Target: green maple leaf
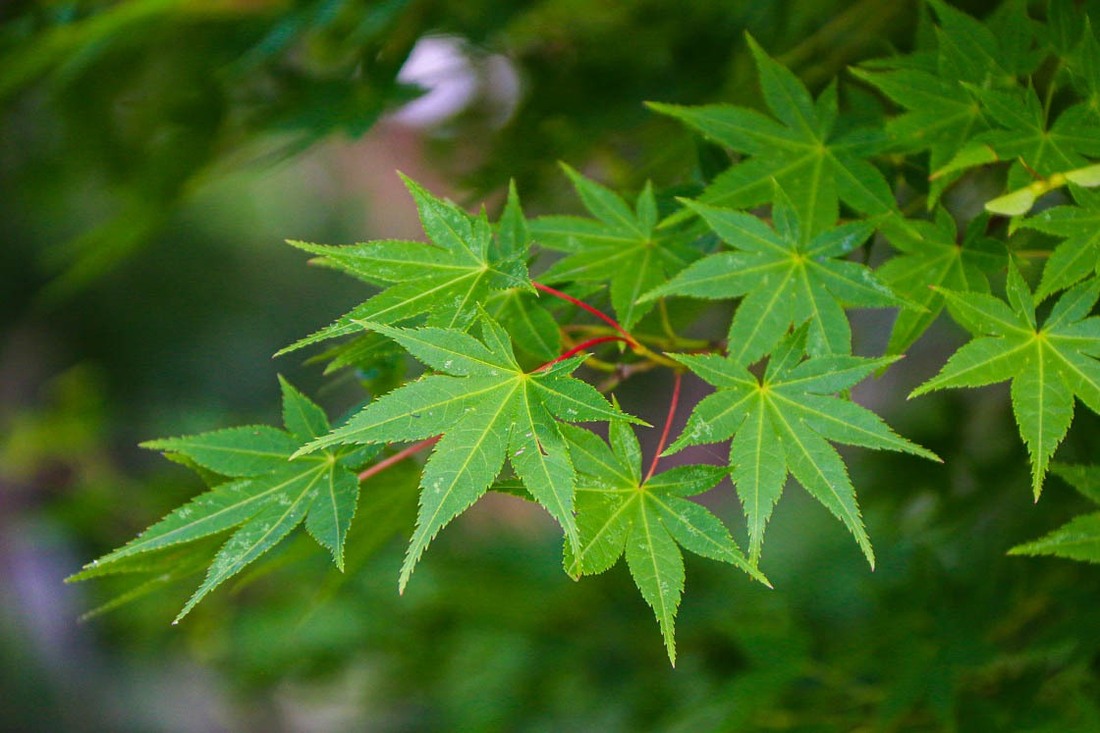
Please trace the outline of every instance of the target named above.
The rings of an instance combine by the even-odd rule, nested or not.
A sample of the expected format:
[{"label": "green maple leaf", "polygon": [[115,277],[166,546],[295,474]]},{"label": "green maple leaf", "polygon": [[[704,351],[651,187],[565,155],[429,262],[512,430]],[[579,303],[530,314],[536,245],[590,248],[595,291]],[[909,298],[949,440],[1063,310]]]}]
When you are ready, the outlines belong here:
[{"label": "green maple leaf", "polygon": [[675,664],[674,622],[684,585],[685,575],[681,547],[702,556],[735,565],[759,581],[771,586],[763,575],[748,563],[724,524],[706,508],[685,498],[710,490],[727,474],[726,468],[706,465],[679,466],[643,480],[640,447],[634,431],[621,420],[613,420],[609,430],[611,447],[590,431],[567,425],[565,431],[579,476],[577,486],[577,519],[580,541],[576,548],[566,545],[565,564],[572,575],[595,574],[609,569],[625,554],[627,566],[645,601],[651,606],[661,629],[670,661]]},{"label": "green maple leaf", "polygon": [[620,323],[628,330],[653,307],[654,303],[637,303],[640,296],[681,270],[700,254],[685,244],[683,233],[671,228],[657,229],[657,205],[651,184],[642,191],[633,210],[622,198],[608,189],[584,177],[568,166],[563,166],[583,203],[595,218],[564,216],[541,216],[530,223],[531,234],[543,247],[569,253],[540,276],[540,281],[548,283],[587,282],[609,282],[611,302]]},{"label": "green maple leaf", "polygon": [[542,305],[538,296],[518,288],[510,288],[492,295],[484,304],[485,311],[496,320],[505,326],[514,343],[524,352],[545,362],[553,359],[562,352],[561,329],[551,312]]},{"label": "green maple leaf", "polygon": [[1096,413],[1100,412],[1100,317],[1087,317],[1100,295],[1100,280],[1093,278],[1064,293],[1056,302],[1041,328],[1037,326],[1033,298],[1014,264],[1010,263],[1006,290],[1009,302],[982,293],[959,293],[941,288],[952,318],[976,337],[953,354],[938,374],[914,390],[909,397],[944,388],[973,387],[1011,380],[1011,397],[1014,415],[1031,459],[1033,493],[1038,500],[1049,461],[1072,422],[1075,396]]},{"label": "green maple leaf", "polygon": [[[291,241],[291,245],[323,257],[323,262],[372,284],[382,285],[386,288],[326,327],[281,350],[279,355],[325,340],[361,332],[366,322],[391,325],[425,319],[428,325],[447,328],[464,328],[472,321],[480,304],[493,292],[507,288],[531,289],[524,258],[529,242],[516,235],[516,225],[508,215],[496,238],[486,215],[472,216],[448,201],[435,197],[410,179],[402,177],[417,205],[421,221],[430,243],[388,240],[343,246],[320,245]],[[518,208],[512,187],[509,205]]]},{"label": "green maple leaf", "polygon": [[1036,298],[1041,300],[1058,291],[1070,287],[1089,275],[1100,272],[1100,195],[1075,188],[1074,193],[1080,206],[1055,206],[1023,221],[1020,226],[1064,238],[1063,242],[1055,248],[1044,266],[1041,280],[1036,292]]},{"label": "green maple leaf", "polygon": [[871,128],[837,131],[837,94],[835,84],[828,87],[815,101],[795,74],[771,59],[749,35],[748,41],[758,69],[764,99],[775,119],[748,108],[725,105],[687,107],[663,104],[650,104],[656,111],[676,117],[718,143],[749,157],[714,179],[697,200],[710,205],[734,208],[749,208],[773,201],[777,186],[794,202],[806,239],[836,224],[840,200],[863,214],[878,215],[896,211],[893,195],[882,173],[865,159],[885,149],[886,136]]},{"label": "green maple leaf", "polygon": [[995,161],[1016,161],[1010,170],[1006,186],[1009,191],[1025,186],[1033,180],[1033,172],[1045,176],[1087,166],[1091,162],[1085,156],[1100,156],[1100,131],[1096,128],[1100,119],[1085,103],[1069,107],[1048,127],[1047,114],[1034,88],[1006,90],[971,88],[970,92],[981,104],[983,113],[998,126],[974,136],[951,160],[936,171],[935,176],[959,172]]},{"label": "green maple leaf", "polygon": [[367,324],[372,329],[393,339],[420,361],[440,373],[431,374],[388,393],[367,406],[337,430],[308,444],[300,453],[345,443],[374,443],[420,440],[442,435],[423,469],[417,524],[400,574],[399,587],[403,590],[419,558],[439,531],[450,521],[478,500],[499,474],[506,458],[531,495],[562,525],[569,543],[577,545],[577,530],[573,511],[575,472],[559,421],[607,420],[626,416],[607,402],[592,386],[568,375],[585,357],[572,358],[528,374],[518,366],[508,335],[498,323],[483,314],[481,341],[461,331],[429,327],[409,329]]},{"label": "green maple leaf", "polygon": [[331,552],[335,563],[342,571],[344,541],[355,511],[360,486],[353,468],[365,461],[362,453],[344,449],[291,458],[301,444],[330,432],[330,427],[323,410],[282,379],[284,431],[267,425],[231,428],[190,436],[148,441],[142,447],[164,451],[168,456],[199,469],[205,477],[222,482],[166,516],[129,543],[92,563],[87,570],[104,568],[149,553],[237,528],[213,559],[203,583],[176,617],[178,623],[202,598],[288,536],[303,520],[310,535]]},{"label": "green maple leaf", "polygon": [[1020,20],[1025,24],[1022,31],[997,33],[988,25],[941,0],[927,0],[936,16],[937,69],[943,77],[983,86],[1015,81],[1015,71],[1034,62],[1026,59],[1019,49],[1028,45],[1030,40],[1026,17],[1015,16],[1013,25],[1017,27]]},{"label": "green maple leaf", "polygon": [[[487,313],[499,322],[503,324],[515,343],[524,351],[545,362],[553,359],[562,352],[561,334],[558,324],[547,308],[541,305],[537,294],[524,284],[495,291],[482,303]],[[532,239],[530,228],[521,208],[514,184],[510,186],[509,196],[498,226],[498,235],[494,242],[496,246],[495,255],[502,260],[521,257],[530,250]]]},{"label": "green maple leaf", "polygon": [[[1100,511],[1076,517],[1061,527],[1038,539],[1014,547],[1008,552],[1012,555],[1053,556],[1100,564]],[[1071,465],[1053,464],[1052,471],[1069,483],[1094,504],[1100,505],[1100,465]]]},{"label": "green maple leaf", "polygon": [[[989,128],[980,106],[970,93],[953,78],[940,76],[935,69],[926,69],[903,58],[872,64],[851,71],[854,75],[872,85],[906,111],[890,119],[885,128],[895,150],[906,153],[929,151],[929,169],[939,170],[956,156],[972,136]],[[934,180],[929,203],[933,206],[948,179]]]},{"label": "green maple leaf", "polygon": [[876,275],[892,290],[919,308],[900,309],[892,329],[887,349],[887,354],[902,354],[920,337],[935,320],[943,308],[943,295],[931,286],[945,287],[958,291],[989,292],[989,286],[987,274],[1004,266],[1006,258],[1004,244],[984,235],[989,216],[976,217],[968,226],[961,243],[956,241],[957,231],[954,218],[940,207],[933,221],[909,221],[906,229],[888,226],[883,230],[888,240],[901,254],[891,258],[876,271]]},{"label": "green maple leaf", "polygon": [[1063,58],[1072,85],[1084,99],[1095,115],[1100,115],[1100,41],[1092,27],[1090,17],[1082,14],[1070,21],[1080,35],[1078,42]]},{"label": "green maple leaf", "polygon": [[844,461],[829,441],[871,448],[900,451],[939,461],[934,454],[897,435],[873,412],[835,394],[851,387],[876,370],[892,362],[893,358],[870,359],[844,355],[819,356],[802,361],[805,328],[785,339],[772,354],[763,377],[758,379],[739,360],[715,355],[671,355],[718,391],[702,399],[694,408],[682,434],[670,448],[669,453],[690,445],[714,443],[732,438],[729,452],[731,475],[749,523],[750,559],[755,565],[761,550],[766,525],[790,473],[808,492],[846,525],[873,568],[874,558]]},{"label": "green maple leaf", "polygon": [[773,215],[776,231],[751,214],[686,201],[734,251],[712,254],[692,264],[669,282],[646,294],[645,299],[668,295],[685,295],[699,298],[722,299],[744,296],[733,318],[728,334],[730,358],[742,364],[753,363],[773,348],[791,327],[809,321],[809,350],[813,355],[851,352],[851,329],[842,304],[878,307],[907,305],[882,284],[867,266],[842,259],[871,236],[875,226],[863,221],[835,227],[805,242],[799,220],[782,191],[777,191]]},{"label": "green maple leaf", "polygon": [[939,0],[931,0],[929,4],[938,19],[935,50],[866,63],[852,74],[876,88],[906,111],[887,122],[886,129],[894,150],[907,153],[929,151],[929,168],[941,173],[932,183],[929,206],[934,206],[943,190],[961,171],[944,170],[976,136],[990,128],[985,109],[971,91],[995,84],[1016,84],[1015,71],[1023,72],[1036,65],[1036,59],[1026,50],[1030,42],[1030,25],[1026,17],[1018,14],[1008,16],[996,32],[982,22]]},{"label": "green maple leaf", "polygon": [[[993,129],[976,130],[950,159],[933,160],[934,176],[953,175],[972,167],[1000,160],[1023,161],[1012,165],[1007,184],[1009,191],[1028,185],[1035,173],[1045,177],[1055,173],[1078,169],[1089,163],[1084,156],[1100,156],[1100,112],[1097,105],[1095,75],[1098,45],[1086,20],[1067,8],[1051,6],[1052,47],[1031,48],[1033,30],[1022,4],[1004,5],[990,28],[938,1],[935,6],[941,18],[954,17],[957,26],[950,35],[958,62],[948,69],[941,62],[940,73],[964,69],[967,73],[947,73],[946,78],[958,79]],[[1057,79],[1047,80],[1046,105],[1030,82],[1022,88],[1015,77],[1033,73],[1050,49],[1060,55],[1058,70],[1068,70],[1071,83],[1087,100],[1067,106],[1051,124],[1049,107],[1057,86]],[[981,38],[981,43],[965,42],[964,37]]]}]

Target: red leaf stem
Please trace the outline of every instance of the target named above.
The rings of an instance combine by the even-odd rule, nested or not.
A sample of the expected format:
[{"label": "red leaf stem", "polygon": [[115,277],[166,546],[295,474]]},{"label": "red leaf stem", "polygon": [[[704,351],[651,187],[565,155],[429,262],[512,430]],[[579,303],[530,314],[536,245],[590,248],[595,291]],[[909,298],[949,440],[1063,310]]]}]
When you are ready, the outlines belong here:
[{"label": "red leaf stem", "polygon": [[395,464],[433,445],[439,440],[441,436],[435,436],[409,446],[366,469],[358,475],[358,480],[362,482],[383,471]]},{"label": "red leaf stem", "polygon": [[627,343],[633,347],[639,346],[638,342],[620,324],[607,314],[592,306],[563,292],[538,282],[532,282],[536,289],[541,290],[573,304],[574,305],[581,308],[607,323],[622,335]]},{"label": "red leaf stem", "polygon": [[682,373],[676,370],[674,378],[674,386],[668,412],[661,436],[648,471],[642,483],[645,484],[654,474],[656,470],[661,456],[666,446],[678,402],[682,378]]},{"label": "red leaf stem", "polygon": [[536,372],[546,369],[555,364],[569,358],[598,344],[613,341],[620,341],[630,343],[627,339],[617,336],[612,336],[608,335],[589,339],[573,347],[554,359],[542,365],[535,370]]}]

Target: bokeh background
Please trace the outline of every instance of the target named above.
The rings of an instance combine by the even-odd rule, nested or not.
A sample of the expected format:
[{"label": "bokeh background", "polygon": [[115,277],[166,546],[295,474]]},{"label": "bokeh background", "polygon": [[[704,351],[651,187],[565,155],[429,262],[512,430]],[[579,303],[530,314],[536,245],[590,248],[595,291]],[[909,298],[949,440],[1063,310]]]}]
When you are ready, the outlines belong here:
[{"label": "bokeh background", "polygon": [[[688,189],[730,160],[644,108],[643,101],[757,103],[746,30],[816,90],[850,63],[912,45],[928,29],[915,2],[576,0],[530,2],[395,0],[9,0],[0,9],[0,731],[213,731],[1095,731],[1100,728],[1100,576],[1092,566],[1004,556],[1007,548],[1047,531],[1085,508],[1056,478],[1038,506],[1031,502],[1024,456],[1003,389],[902,400],[962,339],[949,323],[938,324],[904,363],[859,392],[901,432],[944,456],[945,466],[857,450],[847,453],[880,564],[871,574],[842,527],[792,485],[772,520],[763,566],[777,590],[754,586],[735,571],[692,557],[678,627],[679,667],[669,668],[654,619],[622,567],[575,584],[560,571],[560,540],[545,517],[509,497],[490,497],[439,537],[404,597],[396,594],[396,574],[416,503],[411,470],[404,490],[369,497],[375,523],[360,509],[349,572],[341,576],[309,540],[292,541],[207,600],[179,627],[168,623],[198,580],[152,585],[114,610],[81,620],[120,592],[108,582],[65,585],[62,580],[201,489],[185,471],[136,446],[142,439],[278,419],[277,372],[315,396],[337,417],[358,399],[354,374],[328,378],[297,354],[273,362],[272,353],[363,300],[365,286],[308,265],[284,238],[336,243],[420,236],[415,212],[395,170],[467,205],[497,208],[513,177],[529,214],[578,210],[558,160],[627,192],[647,181]],[[666,406],[649,398],[668,391],[658,375],[617,392],[625,408],[659,424]],[[1082,410],[1060,458],[1086,461],[1099,419]],[[890,314],[857,314],[860,353],[881,352]],[[848,78],[846,103],[873,111],[878,101]],[[741,510],[728,490],[712,506],[737,529]],[[717,446],[692,458],[722,462]]]}]

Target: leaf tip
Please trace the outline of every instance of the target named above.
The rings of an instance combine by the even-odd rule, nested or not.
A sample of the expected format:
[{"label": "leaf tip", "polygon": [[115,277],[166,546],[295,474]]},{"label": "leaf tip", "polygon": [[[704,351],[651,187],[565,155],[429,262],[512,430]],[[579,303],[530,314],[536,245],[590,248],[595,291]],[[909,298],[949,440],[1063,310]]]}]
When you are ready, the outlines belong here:
[{"label": "leaf tip", "polygon": [[574,168],[564,161],[559,160],[558,165],[562,170],[571,180],[576,181],[583,177]]}]

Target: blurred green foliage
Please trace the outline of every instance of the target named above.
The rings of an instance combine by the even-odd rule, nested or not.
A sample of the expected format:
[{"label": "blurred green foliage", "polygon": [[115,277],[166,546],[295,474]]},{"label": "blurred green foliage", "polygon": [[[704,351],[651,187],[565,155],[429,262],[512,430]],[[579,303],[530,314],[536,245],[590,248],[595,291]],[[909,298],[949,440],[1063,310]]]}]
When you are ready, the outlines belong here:
[{"label": "blurred green foliage", "polygon": [[[182,628],[167,627],[197,576],[74,629],[77,616],[112,597],[113,585],[62,590],[60,580],[86,559],[114,547],[195,492],[180,469],[159,467],[132,447],[139,439],[252,419],[274,422],[274,350],[354,302],[355,290],[327,274],[304,273],[298,256],[276,243],[306,217],[316,239],[363,239],[342,214],[349,204],[312,191],[295,157],[328,135],[361,136],[386,112],[417,94],[395,78],[418,37],[456,33],[478,53],[505,52],[521,74],[524,92],[510,121],[497,130],[474,108],[440,132],[433,147],[444,167],[478,197],[515,176],[535,211],[573,201],[554,161],[586,162],[615,184],[636,189],[646,177],[671,184],[696,160],[700,177],[729,163],[724,153],[696,143],[641,102],[751,101],[755,93],[744,29],[816,88],[870,50],[909,46],[925,26],[914,2],[857,2],[500,2],[223,0],[17,1],[0,8],[0,461],[0,727],[15,730],[291,730],[304,719],[321,729],[389,731],[715,730],[1092,731],[1100,729],[1100,622],[1095,569],[1058,560],[1010,558],[1003,553],[1089,507],[1063,485],[1032,506],[1004,392],[936,396],[890,418],[902,432],[942,455],[946,466],[928,466],[901,456],[860,456],[852,461],[880,566],[870,575],[841,529],[807,499],[792,498],[772,520],[771,592],[707,562],[689,562],[689,588],[680,617],[680,667],[669,670],[649,613],[623,568],[573,584],[560,572],[560,546],[546,526],[505,498],[447,533],[405,597],[393,593],[401,542],[416,513],[411,471],[407,491],[365,496],[379,522],[354,524],[343,576],[303,537],[205,603]],[[1059,456],[1088,462],[1099,420],[1086,411]],[[58,593],[62,627],[46,627],[23,601],[37,593]],[[180,713],[170,702],[185,688],[202,702]],[[649,417],[644,385],[625,407]],[[205,665],[206,684],[189,685],[188,663]],[[160,675],[165,683],[158,696],[133,680]],[[850,103],[874,111],[877,101],[853,88]],[[927,376],[932,367],[917,363],[900,378]]]}]

